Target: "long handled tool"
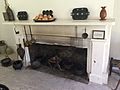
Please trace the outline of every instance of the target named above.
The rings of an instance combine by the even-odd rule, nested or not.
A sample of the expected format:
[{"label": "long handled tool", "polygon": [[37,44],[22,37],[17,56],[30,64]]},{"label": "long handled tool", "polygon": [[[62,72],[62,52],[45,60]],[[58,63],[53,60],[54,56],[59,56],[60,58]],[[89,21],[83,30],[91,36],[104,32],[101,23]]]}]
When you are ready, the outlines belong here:
[{"label": "long handled tool", "polygon": [[37,42],[36,41],[33,37],[32,30],[31,31],[31,26],[29,24],[29,29],[31,38],[30,42],[33,43]]},{"label": "long handled tool", "polygon": [[26,30],[25,26],[24,25],[24,30],[26,39],[25,46],[29,46],[30,43],[29,43]]}]

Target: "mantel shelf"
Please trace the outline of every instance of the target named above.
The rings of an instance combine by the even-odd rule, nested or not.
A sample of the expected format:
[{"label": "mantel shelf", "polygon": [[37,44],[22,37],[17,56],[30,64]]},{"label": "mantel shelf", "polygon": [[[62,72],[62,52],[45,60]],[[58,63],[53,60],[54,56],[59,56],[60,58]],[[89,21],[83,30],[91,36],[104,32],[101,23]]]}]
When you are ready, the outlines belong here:
[{"label": "mantel shelf", "polygon": [[57,19],[56,21],[50,22],[34,22],[33,20],[21,21],[7,21],[3,22],[3,24],[12,25],[59,25],[57,26],[64,25],[68,26],[71,25],[69,26],[82,25],[114,25],[115,23],[115,19],[109,19],[102,21],[101,21],[98,19],[93,19],[83,20],[79,20],[65,19]]}]

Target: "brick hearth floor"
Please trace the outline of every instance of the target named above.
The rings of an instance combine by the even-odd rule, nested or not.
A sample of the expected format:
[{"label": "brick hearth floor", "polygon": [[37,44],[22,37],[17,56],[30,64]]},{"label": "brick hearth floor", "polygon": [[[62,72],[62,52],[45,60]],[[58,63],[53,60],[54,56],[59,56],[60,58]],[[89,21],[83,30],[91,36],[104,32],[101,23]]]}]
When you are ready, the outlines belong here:
[{"label": "brick hearth floor", "polygon": [[[109,80],[109,84],[107,85],[101,85],[93,83],[86,84],[74,81],[75,80],[65,79],[67,78],[62,78],[49,74],[33,70],[26,69],[26,70],[24,69],[16,71],[11,67],[13,66],[9,67],[2,67],[0,64],[0,84],[3,84],[9,87],[10,89],[11,90],[111,90],[110,87],[114,88],[116,84],[119,77],[116,74],[112,73],[112,75]],[[119,89],[117,90],[120,90],[120,86]]]}]

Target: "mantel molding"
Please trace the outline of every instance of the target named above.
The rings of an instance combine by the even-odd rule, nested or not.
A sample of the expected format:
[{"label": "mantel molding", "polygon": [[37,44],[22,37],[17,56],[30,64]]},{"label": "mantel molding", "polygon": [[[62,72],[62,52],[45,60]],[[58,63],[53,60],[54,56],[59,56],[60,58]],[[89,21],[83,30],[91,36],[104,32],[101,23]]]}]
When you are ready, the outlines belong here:
[{"label": "mantel molding", "polygon": [[98,19],[93,19],[83,20],[79,20],[65,19],[56,19],[56,21],[50,22],[34,22],[33,20],[21,21],[7,21],[3,22],[3,24],[14,25],[35,25],[33,26],[37,25],[35,26],[44,25],[42,26],[47,25],[52,25],[50,26],[54,25],[63,26],[61,25],[68,26],[73,26],[77,25],[75,26],[84,25],[88,26],[95,25],[114,25],[115,23],[115,19],[109,19],[102,21],[101,21]]}]

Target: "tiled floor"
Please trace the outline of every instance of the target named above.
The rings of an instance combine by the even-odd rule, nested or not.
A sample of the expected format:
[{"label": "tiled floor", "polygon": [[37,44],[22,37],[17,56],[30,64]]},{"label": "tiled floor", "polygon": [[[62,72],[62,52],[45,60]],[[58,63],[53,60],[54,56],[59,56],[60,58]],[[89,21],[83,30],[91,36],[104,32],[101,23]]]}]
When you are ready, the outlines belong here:
[{"label": "tiled floor", "polygon": [[[2,67],[0,64],[0,83],[3,84],[4,84],[10,88],[10,90],[111,90],[110,86],[111,87],[114,88],[117,82],[117,81],[120,77],[113,73],[112,74],[109,80],[109,84],[107,85],[100,85],[92,83],[86,84],[82,83],[67,79],[54,76],[55,75],[48,74],[41,72],[33,70],[26,69],[26,70],[24,69],[19,71],[15,71],[12,67]],[[120,90],[120,85],[119,88],[118,90]]]}]

